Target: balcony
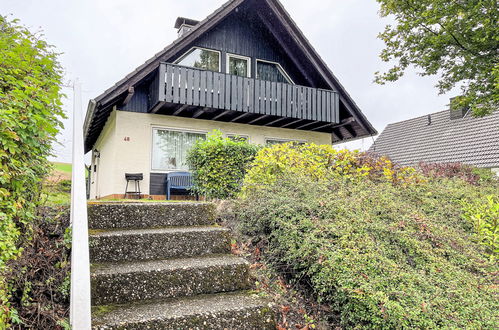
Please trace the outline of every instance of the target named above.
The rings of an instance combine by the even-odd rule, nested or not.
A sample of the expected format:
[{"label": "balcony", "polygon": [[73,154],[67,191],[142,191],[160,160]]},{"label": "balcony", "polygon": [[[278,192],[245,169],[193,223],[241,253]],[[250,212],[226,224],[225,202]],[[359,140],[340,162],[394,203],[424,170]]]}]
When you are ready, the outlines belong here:
[{"label": "balcony", "polygon": [[339,123],[339,95],[334,91],[262,80],[209,71],[166,63],[161,63],[150,91],[150,107],[149,112],[154,113],[186,117],[265,126],[288,128],[327,132],[332,132],[333,125]]}]

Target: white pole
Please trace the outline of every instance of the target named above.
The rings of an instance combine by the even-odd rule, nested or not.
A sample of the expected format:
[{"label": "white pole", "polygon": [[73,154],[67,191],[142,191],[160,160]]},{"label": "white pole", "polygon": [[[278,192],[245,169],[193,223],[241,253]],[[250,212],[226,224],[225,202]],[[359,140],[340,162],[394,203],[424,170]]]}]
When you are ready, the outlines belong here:
[{"label": "white pole", "polygon": [[91,328],[90,269],[88,238],[88,227],[86,194],[83,139],[83,128],[81,112],[81,85],[77,79],[73,84],[74,98],[73,126],[72,161],[71,209],[72,239],[71,272],[70,320],[71,325],[73,330],[87,330]]}]

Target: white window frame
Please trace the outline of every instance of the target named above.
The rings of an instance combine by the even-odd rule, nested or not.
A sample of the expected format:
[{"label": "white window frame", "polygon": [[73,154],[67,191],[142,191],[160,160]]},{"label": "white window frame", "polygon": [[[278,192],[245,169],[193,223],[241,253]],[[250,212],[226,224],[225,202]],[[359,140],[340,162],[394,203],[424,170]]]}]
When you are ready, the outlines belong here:
[{"label": "white window frame", "polygon": [[258,62],[262,62],[266,63],[273,64],[277,65],[278,68],[282,74],[283,74],[290,84],[295,85],[294,81],[293,81],[289,75],[280,64],[280,63],[272,61],[264,60],[260,59],[256,59],[256,69],[255,71],[256,79],[260,79],[258,76]]},{"label": "white window frame", "polygon": [[247,61],[248,65],[248,68],[247,73],[248,71],[247,77],[250,78],[251,76],[251,57],[240,55],[229,53],[227,53],[226,56],[226,73],[229,74],[229,58],[231,57],[239,59],[243,59]]},{"label": "white window frame", "polygon": [[237,137],[246,138],[246,140],[249,144],[250,142],[250,136],[246,134],[244,134],[228,133],[224,135],[228,138],[233,137]]},{"label": "white window frame", "polygon": [[307,140],[289,139],[285,138],[271,137],[265,137],[265,145],[267,145],[267,142],[270,140],[276,141],[284,143],[292,142],[303,143],[308,143],[308,141]]},{"label": "white window frame", "polygon": [[[195,49],[205,50],[215,52],[219,54],[219,67],[218,72],[222,72],[222,55],[221,51],[213,49],[195,46],[193,46],[176,60],[172,63],[183,66],[185,65],[178,64],[186,57]],[[187,67],[200,70],[211,71],[211,70],[200,68],[185,66]]]},{"label": "white window frame", "polygon": [[153,157],[154,147],[153,143],[154,135],[154,130],[163,130],[179,132],[184,133],[189,133],[204,134],[206,138],[208,134],[208,131],[196,130],[185,128],[171,127],[165,126],[161,126],[153,125],[155,126],[151,126],[151,136],[150,161],[150,165],[151,173],[167,173],[177,171],[185,171],[185,169],[174,169],[164,170],[154,169],[153,166]]}]

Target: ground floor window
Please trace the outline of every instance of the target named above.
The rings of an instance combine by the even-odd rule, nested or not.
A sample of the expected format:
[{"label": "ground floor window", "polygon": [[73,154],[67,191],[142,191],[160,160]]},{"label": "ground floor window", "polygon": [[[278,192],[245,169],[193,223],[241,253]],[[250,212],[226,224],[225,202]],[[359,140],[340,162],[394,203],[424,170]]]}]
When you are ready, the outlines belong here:
[{"label": "ground floor window", "polygon": [[166,171],[167,170],[188,170],[188,166],[186,160],[187,152],[194,144],[197,139],[206,139],[206,134],[204,133],[181,131],[155,128],[153,129],[152,146],[152,170]]},{"label": "ground floor window", "polygon": [[249,142],[249,136],[245,135],[229,134],[227,134],[227,138],[234,141],[239,142],[237,141],[242,141]]},{"label": "ground floor window", "polygon": [[300,145],[302,145],[306,143],[306,141],[291,140],[285,139],[267,138],[265,141],[268,146],[274,145],[277,144],[281,144],[290,142],[294,142]]}]

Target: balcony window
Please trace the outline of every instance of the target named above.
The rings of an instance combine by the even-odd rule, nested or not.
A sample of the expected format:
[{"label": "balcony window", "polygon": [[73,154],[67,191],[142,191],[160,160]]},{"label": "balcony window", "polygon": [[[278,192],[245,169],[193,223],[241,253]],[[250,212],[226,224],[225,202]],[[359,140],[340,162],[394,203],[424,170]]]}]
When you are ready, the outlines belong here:
[{"label": "balcony window", "polygon": [[186,66],[208,70],[219,72],[220,70],[220,53],[217,51],[207,49],[199,48],[193,48],[180,58],[176,63],[180,65]]},{"label": "balcony window", "polygon": [[179,131],[155,128],[153,129],[152,146],[152,170],[164,171],[173,170],[188,170],[188,166],[186,160],[187,152],[194,144],[199,139],[205,139],[207,134],[203,133]]},{"label": "balcony window", "polygon": [[257,79],[276,82],[280,82],[284,83],[293,84],[293,82],[281,66],[277,63],[259,60],[257,60]]},{"label": "balcony window", "polygon": [[251,58],[242,56],[229,54],[227,56],[227,72],[230,74],[245,77],[250,77],[250,59]]}]

